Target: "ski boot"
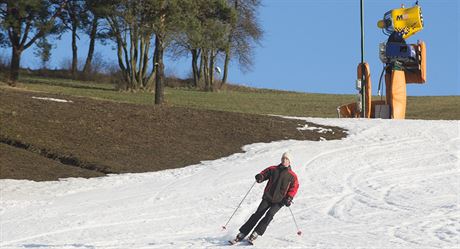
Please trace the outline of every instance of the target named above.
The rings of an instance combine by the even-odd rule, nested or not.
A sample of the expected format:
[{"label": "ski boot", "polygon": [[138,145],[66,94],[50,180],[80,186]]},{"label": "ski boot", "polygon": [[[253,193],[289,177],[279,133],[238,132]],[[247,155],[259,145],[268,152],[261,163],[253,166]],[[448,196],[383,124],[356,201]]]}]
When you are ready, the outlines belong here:
[{"label": "ski boot", "polygon": [[254,244],[254,240],[256,240],[259,235],[258,235],[256,231],[253,231],[251,235],[249,236],[248,240],[249,244],[253,245]]},{"label": "ski boot", "polygon": [[243,240],[246,236],[246,235],[240,232],[241,233],[238,233],[235,239],[229,241],[230,244],[233,245]]}]

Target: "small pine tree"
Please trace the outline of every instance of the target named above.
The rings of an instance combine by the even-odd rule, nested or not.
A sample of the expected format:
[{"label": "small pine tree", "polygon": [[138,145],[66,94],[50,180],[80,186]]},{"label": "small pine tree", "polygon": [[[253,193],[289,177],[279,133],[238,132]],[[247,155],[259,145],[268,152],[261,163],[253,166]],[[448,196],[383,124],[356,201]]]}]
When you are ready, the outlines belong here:
[{"label": "small pine tree", "polygon": [[46,37],[43,37],[39,39],[38,40],[35,45],[34,54],[35,56],[40,58],[41,62],[42,69],[46,69],[51,58],[51,52],[53,47],[51,43],[50,44]]}]

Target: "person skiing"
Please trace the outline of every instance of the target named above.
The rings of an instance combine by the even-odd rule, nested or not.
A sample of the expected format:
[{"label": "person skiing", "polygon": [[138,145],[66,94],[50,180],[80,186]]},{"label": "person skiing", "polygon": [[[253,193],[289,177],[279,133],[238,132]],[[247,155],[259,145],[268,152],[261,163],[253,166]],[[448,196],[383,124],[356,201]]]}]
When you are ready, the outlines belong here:
[{"label": "person skiing", "polygon": [[269,180],[265,188],[261,203],[259,205],[256,211],[241,227],[237,236],[233,241],[235,243],[241,241],[249,234],[252,229],[256,226],[248,239],[251,244],[258,236],[262,236],[276,213],[284,206],[289,207],[298,190],[299,185],[297,175],[292,171],[291,166],[292,157],[288,152],[284,152],[281,158],[281,163],[278,165],[268,167],[255,176],[257,183],[261,183],[267,180]]}]

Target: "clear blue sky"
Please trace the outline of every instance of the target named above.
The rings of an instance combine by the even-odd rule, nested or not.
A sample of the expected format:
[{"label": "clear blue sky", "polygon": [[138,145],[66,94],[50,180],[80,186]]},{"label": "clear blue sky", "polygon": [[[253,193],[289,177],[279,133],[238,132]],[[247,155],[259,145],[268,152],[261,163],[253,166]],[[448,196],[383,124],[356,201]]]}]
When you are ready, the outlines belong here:
[{"label": "clear blue sky", "polygon": [[[259,19],[265,32],[262,45],[255,50],[255,63],[252,71],[243,73],[235,62],[230,66],[229,82],[255,87],[269,88],[300,91],[298,92],[352,94],[357,93],[355,89],[356,67],[360,60],[360,31],[359,0],[265,0],[259,11]],[[423,30],[408,39],[408,43],[416,43],[419,39],[425,41],[427,46],[427,84],[409,84],[407,93],[411,96],[436,95],[460,95],[459,62],[459,18],[460,8],[458,0],[419,0],[424,16],[425,26]],[[404,4],[410,8],[416,0],[364,0],[365,42],[365,60],[371,65],[371,77],[373,84],[373,93],[376,94],[380,71],[383,66],[378,57],[378,44],[388,39],[376,25],[386,11]],[[61,65],[62,61],[71,57],[70,39],[66,34],[53,51],[52,67]],[[178,61],[168,60],[166,72],[185,77],[190,74],[190,60],[185,59]],[[116,55],[112,45],[106,46],[97,45],[97,50],[106,59],[116,63]],[[25,52],[21,65],[34,68],[40,63],[34,58],[32,48]],[[85,60],[88,44],[87,37],[83,34],[79,43],[80,60]],[[10,51],[0,50],[9,55]],[[218,64],[222,68],[222,61]]]}]

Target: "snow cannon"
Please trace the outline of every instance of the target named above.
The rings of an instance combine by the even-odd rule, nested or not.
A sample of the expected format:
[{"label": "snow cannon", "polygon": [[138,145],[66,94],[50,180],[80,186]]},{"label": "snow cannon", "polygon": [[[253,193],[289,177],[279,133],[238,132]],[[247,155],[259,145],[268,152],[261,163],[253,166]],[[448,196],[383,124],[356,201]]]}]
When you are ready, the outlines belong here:
[{"label": "snow cannon", "polygon": [[[417,83],[421,84],[426,82],[426,47],[424,42],[419,40],[416,44],[407,44],[405,40],[423,29],[423,18],[421,8],[417,1],[414,7],[408,8],[403,7],[391,10],[385,13],[383,19],[378,22],[377,26],[382,29],[384,34],[389,36],[386,42],[379,43],[379,57],[384,65],[383,69],[380,75],[378,90],[378,96],[381,96],[380,100],[372,100],[371,82],[369,65],[362,61],[358,66],[358,80],[356,80],[356,89],[360,92],[357,97],[356,102],[345,105],[339,106],[337,110],[339,118],[361,117],[368,118],[382,118],[405,119],[407,95],[406,90],[406,84],[413,83]],[[386,97],[384,100],[381,93],[382,78],[385,73],[385,85]]]},{"label": "snow cannon", "polygon": [[418,32],[422,30],[424,25],[423,22],[423,18],[421,8],[417,3],[415,6],[410,8],[406,8],[403,6],[400,8],[391,10],[385,13],[383,19],[378,21],[377,26],[382,29],[385,34],[390,35],[394,32],[402,33],[402,38],[406,39]]},{"label": "snow cannon", "polygon": [[[417,3],[414,7],[408,8],[403,7],[385,12],[384,18],[377,23],[377,26],[382,29],[383,33],[389,36],[387,43],[381,43],[379,47],[379,56],[381,61],[386,64],[394,64],[403,69],[412,72],[416,70],[421,70],[422,58],[424,58],[423,49],[420,41],[416,44],[406,44],[406,39],[423,29],[423,18],[421,8]],[[421,82],[413,82],[416,83],[423,83]]]}]

